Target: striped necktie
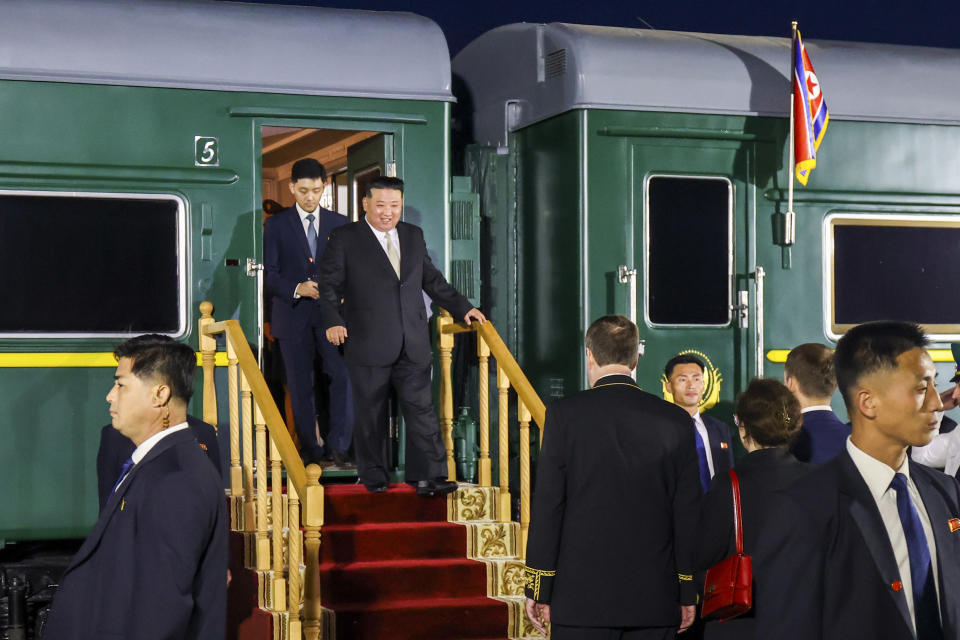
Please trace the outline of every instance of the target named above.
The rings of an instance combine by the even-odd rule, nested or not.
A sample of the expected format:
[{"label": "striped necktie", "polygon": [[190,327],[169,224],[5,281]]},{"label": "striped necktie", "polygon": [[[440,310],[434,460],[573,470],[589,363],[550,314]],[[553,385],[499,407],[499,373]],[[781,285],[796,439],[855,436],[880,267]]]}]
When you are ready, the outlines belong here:
[{"label": "striped necktie", "polygon": [[400,256],[392,240],[389,232],[384,234],[386,242],[386,250],[387,256],[398,278],[400,278]]},{"label": "striped necktie", "polygon": [[308,246],[312,257],[315,259],[316,255],[318,238],[316,230],[313,224],[315,217],[312,213],[305,217],[308,222],[307,235]]}]

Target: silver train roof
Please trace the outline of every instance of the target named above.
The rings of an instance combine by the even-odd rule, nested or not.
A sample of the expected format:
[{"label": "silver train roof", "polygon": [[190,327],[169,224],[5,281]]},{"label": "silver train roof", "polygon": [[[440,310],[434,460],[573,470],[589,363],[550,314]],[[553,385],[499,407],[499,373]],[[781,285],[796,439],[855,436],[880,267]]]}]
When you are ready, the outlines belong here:
[{"label": "silver train roof", "polygon": [[0,0],[0,78],[7,79],[361,97],[452,101],[449,54],[445,38],[436,23],[414,14],[227,2],[147,0]]},{"label": "silver train roof", "polygon": [[[453,61],[453,73],[465,90],[456,96],[471,112],[475,140],[490,144],[503,143],[505,127],[514,130],[568,110],[588,108],[788,117],[789,100],[790,39],[782,38],[690,33],[552,23],[540,25],[523,23],[496,28],[470,43]],[[804,41],[827,102],[831,119],[960,124],[960,50],[834,41]]]}]

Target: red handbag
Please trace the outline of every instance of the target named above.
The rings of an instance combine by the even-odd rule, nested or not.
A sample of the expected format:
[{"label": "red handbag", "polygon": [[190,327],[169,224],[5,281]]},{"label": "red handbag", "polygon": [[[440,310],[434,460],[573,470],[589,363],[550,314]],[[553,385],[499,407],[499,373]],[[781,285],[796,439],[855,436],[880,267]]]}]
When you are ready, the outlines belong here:
[{"label": "red handbag", "polygon": [[740,492],[738,477],[734,470],[730,470],[733,498],[733,507],[736,547],[736,552],[711,568],[706,573],[701,615],[703,619],[722,621],[734,618],[750,610],[752,606],[752,557],[743,554],[743,543]]}]

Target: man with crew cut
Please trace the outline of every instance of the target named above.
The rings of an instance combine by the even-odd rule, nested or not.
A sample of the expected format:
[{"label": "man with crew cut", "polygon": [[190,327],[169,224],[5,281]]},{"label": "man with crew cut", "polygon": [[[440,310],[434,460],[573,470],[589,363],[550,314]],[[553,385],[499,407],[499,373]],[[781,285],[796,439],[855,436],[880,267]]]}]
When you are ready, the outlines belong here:
[{"label": "man with crew cut", "polygon": [[804,343],[791,350],[784,365],[784,382],[800,403],[803,419],[800,433],[790,450],[798,460],[818,465],[828,461],[843,451],[852,429],[838,419],[831,407],[831,397],[836,390],[836,377],[832,350],[825,345],[816,343]]}]

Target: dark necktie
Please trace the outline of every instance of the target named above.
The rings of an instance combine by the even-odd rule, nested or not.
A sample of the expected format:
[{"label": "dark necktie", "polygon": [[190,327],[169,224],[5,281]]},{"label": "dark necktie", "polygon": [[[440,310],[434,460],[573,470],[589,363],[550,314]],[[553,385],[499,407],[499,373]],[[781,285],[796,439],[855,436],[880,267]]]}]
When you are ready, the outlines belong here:
[{"label": "dark necktie", "polygon": [[308,246],[311,254],[311,257],[316,258],[317,242],[318,238],[313,223],[316,218],[313,214],[309,214],[305,217],[308,222],[307,235]]},{"label": "dark necktie", "polygon": [[134,464],[132,458],[128,458],[123,464],[117,480],[115,484],[111,493],[115,492],[131,468]]},{"label": "dark necktie", "polygon": [[959,467],[955,475],[955,477],[958,479],[956,480],[960,480],[960,469]]},{"label": "dark necktie", "polygon": [[907,480],[905,474],[897,473],[890,485],[896,491],[898,512],[907,542],[912,584],[917,640],[942,640],[943,636],[938,607],[935,582],[929,550],[918,512],[912,502],[907,487]]},{"label": "dark necktie", "polygon": [[711,479],[704,442],[697,427],[696,420],[694,420],[694,428],[698,458],[700,480],[704,493],[709,489]]}]

